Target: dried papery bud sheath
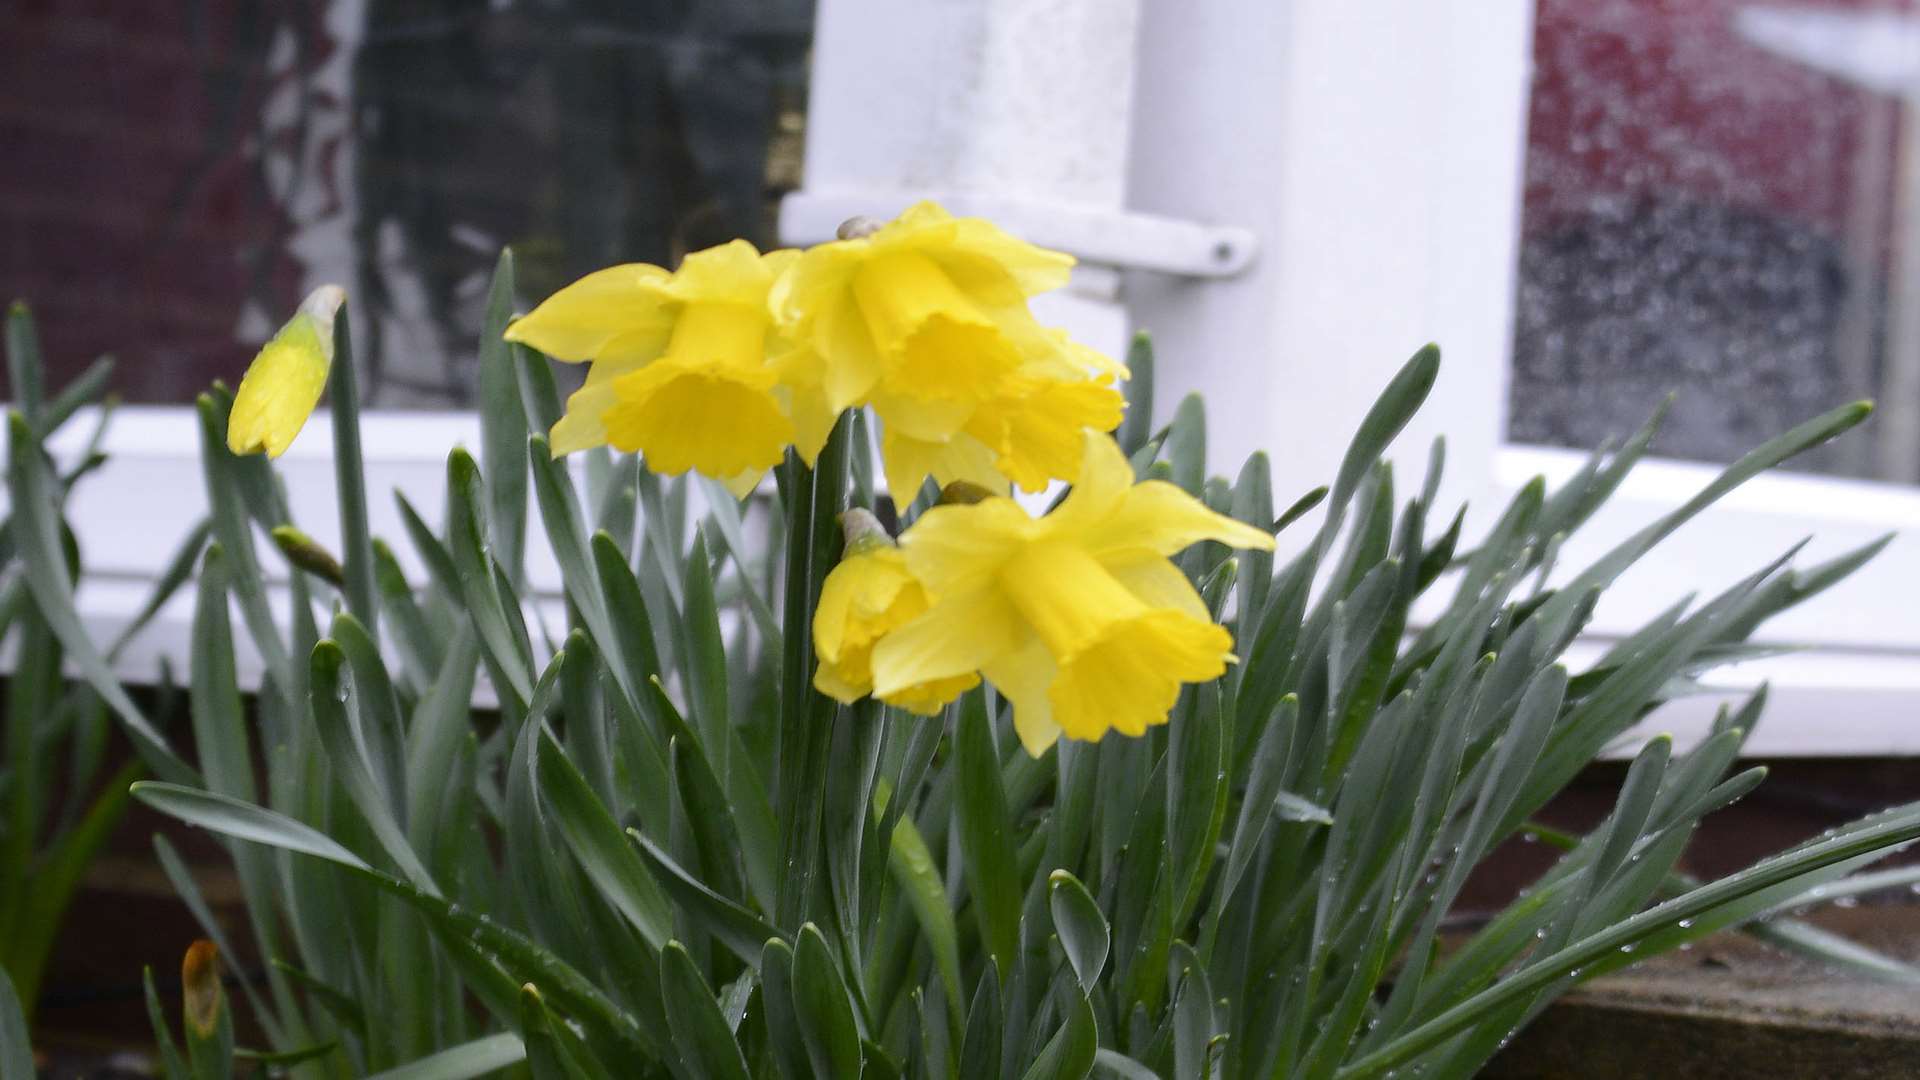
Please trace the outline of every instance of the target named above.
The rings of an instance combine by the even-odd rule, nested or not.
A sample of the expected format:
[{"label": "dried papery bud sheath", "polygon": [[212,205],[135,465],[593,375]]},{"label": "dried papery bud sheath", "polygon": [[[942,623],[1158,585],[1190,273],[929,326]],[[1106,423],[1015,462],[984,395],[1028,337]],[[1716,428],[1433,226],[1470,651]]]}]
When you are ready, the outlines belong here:
[{"label": "dried papery bud sheath", "polygon": [[893,541],[891,534],[873,513],[865,508],[856,506],[848,509],[838,517],[843,530],[844,552],[852,553],[858,549],[866,549],[879,544],[891,545]]},{"label": "dried papery bud sheath", "polygon": [[182,965],[183,1018],[191,1072],[195,1079],[232,1076],[233,1041],[232,1022],[221,981],[218,950],[211,941],[199,939],[187,949]]},{"label": "dried papery bud sheath", "polygon": [[857,215],[844,220],[836,230],[836,238],[843,241],[862,238],[877,232],[885,223],[880,220],[864,215]]},{"label": "dried papery bud sheath", "polygon": [[326,385],[334,352],[334,326],[347,294],[337,285],[323,285],[309,294],[292,317],[255,357],[235,394],[228,421],[227,436],[229,449],[236,454],[264,453],[276,458],[290,445],[318,403]]},{"label": "dried papery bud sheath", "polygon": [[183,1001],[186,1022],[190,1032],[205,1036],[216,1030],[223,1005],[223,993],[220,983],[217,947],[210,941],[203,939],[193,942],[184,956],[182,968]]}]

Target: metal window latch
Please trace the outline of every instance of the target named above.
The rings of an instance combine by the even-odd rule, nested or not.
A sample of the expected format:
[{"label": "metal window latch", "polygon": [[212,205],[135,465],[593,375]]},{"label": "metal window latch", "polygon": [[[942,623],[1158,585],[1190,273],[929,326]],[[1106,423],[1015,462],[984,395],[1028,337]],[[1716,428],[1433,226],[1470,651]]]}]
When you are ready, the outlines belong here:
[{"label": "metal window latch", "polygon": [[1087,263],[1122,269],[1138,269],[1185,277],[1224,278],[1238,275],[1251,264],[1258,244],[1251,230],[1077,204],[1005,198],[957,192],[845,191],[800,190],[786,195],[780,208],[779,235],[786,244],[810,244],[833,239],[840,223],[856,215],[877,216],[893,214],[921,198],[932,198],[957,216],[981,216],[1038,245],[1068,252]]}]

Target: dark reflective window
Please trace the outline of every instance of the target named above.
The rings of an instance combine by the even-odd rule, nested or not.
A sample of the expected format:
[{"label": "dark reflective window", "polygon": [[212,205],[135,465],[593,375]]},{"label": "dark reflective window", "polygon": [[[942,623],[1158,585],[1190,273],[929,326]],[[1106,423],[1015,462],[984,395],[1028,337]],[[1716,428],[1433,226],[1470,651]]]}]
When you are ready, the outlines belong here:
[{"label": "dark reflective window", "polygon": [[457,407],[472,398],[474,342],[487,278],[501,245],[514,246],[527,300],[612,261],[671,262],[686,251],[740,235],[770,243],[773,203],[797,181],[812,0],[273,0],[189,0],[173,4],[26,0],[10,7],[0,55],[0,292],[33,304],[56,380],[106,352],[120,357],[115,389],[132,402],[186,402],[212,378],[236,379],[254,350],[314,284],[337,280],[352,294],[366,389],[377,406]]},{"label": "dark reflective window", "polygon": [[1540,0],[1537,11],[1509,433],[1518,442],[1584,447],[1636,427],[1670,389],[1679,393],[1656,451],[1672,456],[1725,462],[1797,421],[1856,397],[1880,398],[1882,414],[1866,438],[1848,439],[1801,460],[1799,468],[1861,476],[1920,481],[1920,217],[1913,186],[1920,173],[1920,131],[1907,104],[1920,89],[1920,19],[1906,2],[1819,0],[1782,8],[1732,0]]}]

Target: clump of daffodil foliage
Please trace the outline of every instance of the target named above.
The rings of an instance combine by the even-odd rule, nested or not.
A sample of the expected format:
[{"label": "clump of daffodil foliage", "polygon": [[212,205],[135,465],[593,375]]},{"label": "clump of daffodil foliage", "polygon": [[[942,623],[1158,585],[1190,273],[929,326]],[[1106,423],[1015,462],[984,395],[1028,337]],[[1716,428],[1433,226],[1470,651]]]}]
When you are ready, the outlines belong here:
[{"label": "clump of daffodil foliage", "polygon": [[[1469,872],[1593,759],[1702,669],[1742,656],[1755,626],[1849,573],[1872,549],[1803,569],[1766,565],[1702,605],[1679,604],[1575,673],[1561,662],[1604,589],[1662,538],[1741,481],[1858,423],[1866,407],[1846,407],[1780,436],[1591,566],[1557,572],[1553,557],[1647,450],[1653,424],[1552,490],[1531,483],[1473,544],[1436,500],[1438,469],[1407,494],[1381,456],[1438,377],[1437,351],[1415,354],[1364,418],[1330,487],[1278,503],[1262,455],[1229,480],[1206,476],[1204,411],[1194,398],[1156,417],[1145,342],[1119,364],[1034,321],[1028,298],[1064,282],[1071,260],[926,204],[807,251],[761,254],[745,243],[590,275],[514,320],[511,259],[502,259],[480,345],[481,446],[451,451],[440,527],[402,498],[410,560],[368,534],[346,311],[332,294],[308,303],[232,398],[217,387],[199,401],[213,528],[200,576],[190,700],[198,769],[134,789],[152,806],[226,837],[249,908],[245,949],[207,927],[275,1061],[302,1075],[476,1076],[509,1066],[539,1077],[1340,1077],[1469,1075],[1554,996],[1578,981],[1760,916],[1920,835],[1920,807],[1887,812],[1703,886],[1673,869],[1696,824],[1761,779],[1733,767],[1764,695],[1732,707],[1697,745],[1645,740],[1610,815],[1550,870],[1474,934],[1439,934]],[[267,456],[293,437],[320,372],[331,384],[342,541],[332,553],[297,528]],[[239,1059],[218,993],[198,993],[180,1024],[153,1007],[169,1073],[217,1076]],[[250,723],[235,678],[233,608],[266,668]],[[531,500],[563,584],[543,599],[529,574]],[[292,568],[290,609],[269,605],[262,533]],[[563,409],[547,357],[592,364]],[[1050,508],[1009,496],[1065,483]]]},{"label": "clump of daffodil foliage", "polygon": [[[26,305],[14,303],[5,315],[6,366],[14,397],[8,444],[9,503],[38,511],[0,524],[0,645],[9,657],[4,709],[0,709],[0,1017],[17,1012],[23,1024],[30,1019],[71,899],[130,804],[127,784],[143,774],[138,761],[111,768],[112,715],[125,695],[99,693],[89,681],[70,677],[69,668],[96,663],[103,670],[183,583],[205,531],[196,529],[128,627],[101,651],[90,642],[71,609],[72,583],[84,569],[84,553],[64,518],[69,498],[106,459],[102,449],[113,409],[105,393],[114,362],[102,357],[56,391],[48,386],[36,325]],[[136,714],[121,713],[134,740],[142,740],[163,769],[169,762],[162,738]],[[55,464],[48,444],[77,426],[92,428],[77,453]],[[0,1057],[0,1076],[16,1076],[15,1062]],[[10,1040],[0,1022],[0,1049]]]}]

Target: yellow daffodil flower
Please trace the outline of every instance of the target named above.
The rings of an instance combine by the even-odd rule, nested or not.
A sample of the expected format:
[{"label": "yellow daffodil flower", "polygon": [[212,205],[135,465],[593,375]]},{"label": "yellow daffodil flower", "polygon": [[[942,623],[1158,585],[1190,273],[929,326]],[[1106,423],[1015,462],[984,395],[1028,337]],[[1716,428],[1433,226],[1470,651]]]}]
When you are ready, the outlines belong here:
[{"label": "yellow daffodil flower", "polygon": [[[776,338],[766,300],[773,283],[798,254],[785,250],[763,255],[743,240],[688,255],[675,273],[645,264],[618,266],[592,274],[559,292],[509,327],[505,336],[565,361],[592,360],[585,384],[568,399],[566,412],[550,434],[555,455],[604,444],[642,453],[653,472],[672,475],[691,469],[727,483],[738,495],[752,486],[798,436],[779,368],[769,357],[787,349]],[[801,449],[810,457],[819,450],[816,442]]]},{"label": "yellow daffodil flower", "polygon": [[1049,351],[1026,363],[1001,383],[1000,391],[977,407],[963,431],[944,441],[917,440],[894,427],[883,428],[882,454],[889,486],[898,501],[909,499],[928,475],[942,487],[961,480],[1003,495],[1009,492],[1009,481],[1030,493],[1041,491],[1054,479],[1072,480],[1080,464],[1084,431],[1109,432],[1120,424],[1125,402],[1113,382],[1127,371],[1098,353],[1068,340],[1064,332],[1049,332]]},{"label": "yellow daffodil flower", "polygon": [[[824,582],[813,622],[815,648],[820,661],[813,681],[817,690],[844,703],[851,703],[872,691],[870,656],[875,643],[887,632],[923,613],[931,605],[927,592],[907,570],[904,557],[879,522],[863,509],[854,508],[842,516],[847,537],[845,555]],[[932,716],[947,702],[978,683],[978,676],[967,673],[897,690],[889,701],[913,712]]]},{"label": "yellow daffodil flower", "polygon": [[1005,476],[1031,492],[1077,468],[1081,428],[1109,431],[1119,423],[1120,394],[1092,368],[1117,375],[1117,367],[1036,324],[1026,305],[1030,296],[1065,285],[1073,259],[1013,238],[985,220],[953,217],[933,203],[920,203],[878,229],[810,249],[775,287],[771,303],[794,337],[818,356],[820,399],[832,415],[849,406],[871,404],[882,425],[888,482],[897,499],[908,500],[929,475],[942,484],[961,479],[1006,491]]},{"label": "yellow daffodil flower", "polygon": [[334,353],[334,324],[346,295],[339,286],[322,285],[307,296],[294,315],[260,351],[242,378],[229,415],[226,437],[230,451],[240,456],[264,451],[270,458],[278,458],[296,437],[320,399],[327,382]]},{"label": "yellow daffodil flower", "polygon": [[1183,683],[1218,678],[1231,658],[1232,636],[1213,621],[1195,589],[1168,557],[1201,539],[1266,550],[1274,546],[1271,534],[1210,511],[1184,491],[1160,480],[1136,484],[1129,463],[1111,438],[1086,432],[1076,486],[1056,511],[1036,520],[1010,498],[991,497],[974,504],[935,507],[920,518],[899,541],[907,572],[935,598],[925,613],[885,633],[870,655],[873,692],[883,699],[979,671],[1013,702],[1015,726],[1028,752],[1038,756],[1060,736],[1096,741],[1111,729],[1135,736],[1166,720]]}]

